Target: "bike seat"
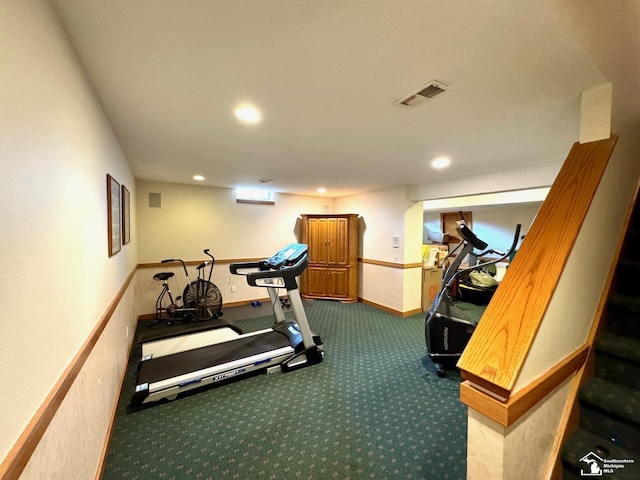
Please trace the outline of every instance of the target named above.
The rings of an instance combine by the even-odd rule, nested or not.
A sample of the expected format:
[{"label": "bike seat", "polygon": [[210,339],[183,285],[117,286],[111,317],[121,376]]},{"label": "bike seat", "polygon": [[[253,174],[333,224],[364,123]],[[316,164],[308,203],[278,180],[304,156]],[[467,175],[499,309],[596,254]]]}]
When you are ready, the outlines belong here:
[{"label": "bike seat", "polygon": [[170,272],[160,272],[162,273],[158,273],[153,276],[153,279],[157,281],[165,281],[174,276],[174,273]]}]

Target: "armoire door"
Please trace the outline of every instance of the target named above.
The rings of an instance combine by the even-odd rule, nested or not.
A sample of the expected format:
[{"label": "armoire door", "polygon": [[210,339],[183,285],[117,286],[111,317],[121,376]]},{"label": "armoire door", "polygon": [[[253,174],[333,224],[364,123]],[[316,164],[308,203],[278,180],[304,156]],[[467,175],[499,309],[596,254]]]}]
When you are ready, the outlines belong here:
[{"label": "armoire door", "polygon": [[307,221],[307,243],[309,248],[309,252],[308,256],[310,264],[328,264],[328,228],[329,218],[309,218]]},{"label": "armoire door", "polygon": [[349,239],[348,218],[330,218],[329,220],[327,232],[328,248],[327,263],[331,265],[343,265],[345,266],[349,264]]}]

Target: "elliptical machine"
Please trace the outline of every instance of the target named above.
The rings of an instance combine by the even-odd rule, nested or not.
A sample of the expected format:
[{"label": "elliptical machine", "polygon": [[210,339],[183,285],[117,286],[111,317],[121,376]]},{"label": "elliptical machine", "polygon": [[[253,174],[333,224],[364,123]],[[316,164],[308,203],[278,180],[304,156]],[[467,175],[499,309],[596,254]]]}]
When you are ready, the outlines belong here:
[{"label": "elliptical machine", "polygon": [[[481,268],[498,263],[506,259],[515,249],[519,240],[521,225],[517,225],[512,245],[507,253],[492,249],[487,249],[488,244],[477,237],[466,224],[461,213],[462,221],[457,225],[456,229],[462,240],[458,246],[447,255],[445,261],[458,252],[454,259],[443,274],[441,290],[434,301],[425,318],[425,339],[429,358],[434,362],[437,374],[440,378],[446,376],[447,369],[454,368],[476,327],[478,322],[470,319],[456,306],[451,295],[452,288],[456,280],[462,275]],[[465,268],[460,268],[461,263],[469,254],[473,254],[475,249],[482,251],[474,256],[480,257],[493,254],[500,257],[483,263]]]}]

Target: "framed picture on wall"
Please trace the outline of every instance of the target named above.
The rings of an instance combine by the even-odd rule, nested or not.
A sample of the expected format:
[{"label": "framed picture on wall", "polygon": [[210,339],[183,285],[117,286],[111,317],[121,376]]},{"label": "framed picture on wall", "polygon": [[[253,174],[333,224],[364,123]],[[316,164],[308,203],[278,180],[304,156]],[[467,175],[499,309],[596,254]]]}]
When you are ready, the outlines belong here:
[{"label": "framed picture on wall", "polygon": [[122,244],[125,245],[130,242],[130,193],[126,187],[122,184],[122,193],[121,197],[122,203]]},{"label": "framed picture on wall", "polygon": [[107,197],[108,219],[108,251],[110,257],[119,252],[121,248],[120,224],[121,218],[121,203],[120,199],[121,191],[120,185],[111,175],[107,174]]}]

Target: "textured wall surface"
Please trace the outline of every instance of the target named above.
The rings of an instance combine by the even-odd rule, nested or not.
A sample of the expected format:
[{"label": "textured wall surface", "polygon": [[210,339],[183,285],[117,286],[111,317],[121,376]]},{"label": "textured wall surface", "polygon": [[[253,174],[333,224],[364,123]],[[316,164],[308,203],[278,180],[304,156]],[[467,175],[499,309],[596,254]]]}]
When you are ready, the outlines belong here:
[{"label": "textured wall surface", "polygon": [[[4,307],[0,324],[0,377],[9,387],[0,399],[0,458],[5,458],[99,321],[137,263],[135,238],[114,257],[107,257],[107,234],[106,174],[110,173],[135,196],[133,175],[48,2],[42,0],[10,1],[2,2],[2,80],[0,87],[2,182],[0,189],[0,215],[3,270],[0,274],[0,289]],[[89,373],[75,388],[69,404],[79,420],[56,422],[40,447],[41,452],[57,452],[55,462],[50,454],[38,453],[38,467],[30,467],[34,477],[55,478],[48,474],[57,465],[68,472],[58,478],[80,478],[73,474],[75,468],[84,471],[98,461],[122,364],[116,368],[90,367],[89,371],[102,370],[100,378]],[[128,347],[120,324],[117,346],[104,358],[99,354],[98,364],[125,358]],[[85,438],[83,454],[79,455],[71,444],[79,438]],[[100,405],[99,411],[87,409],[88,404]],[[135,212],[132,212],[132,229],[135,230]]]}]

